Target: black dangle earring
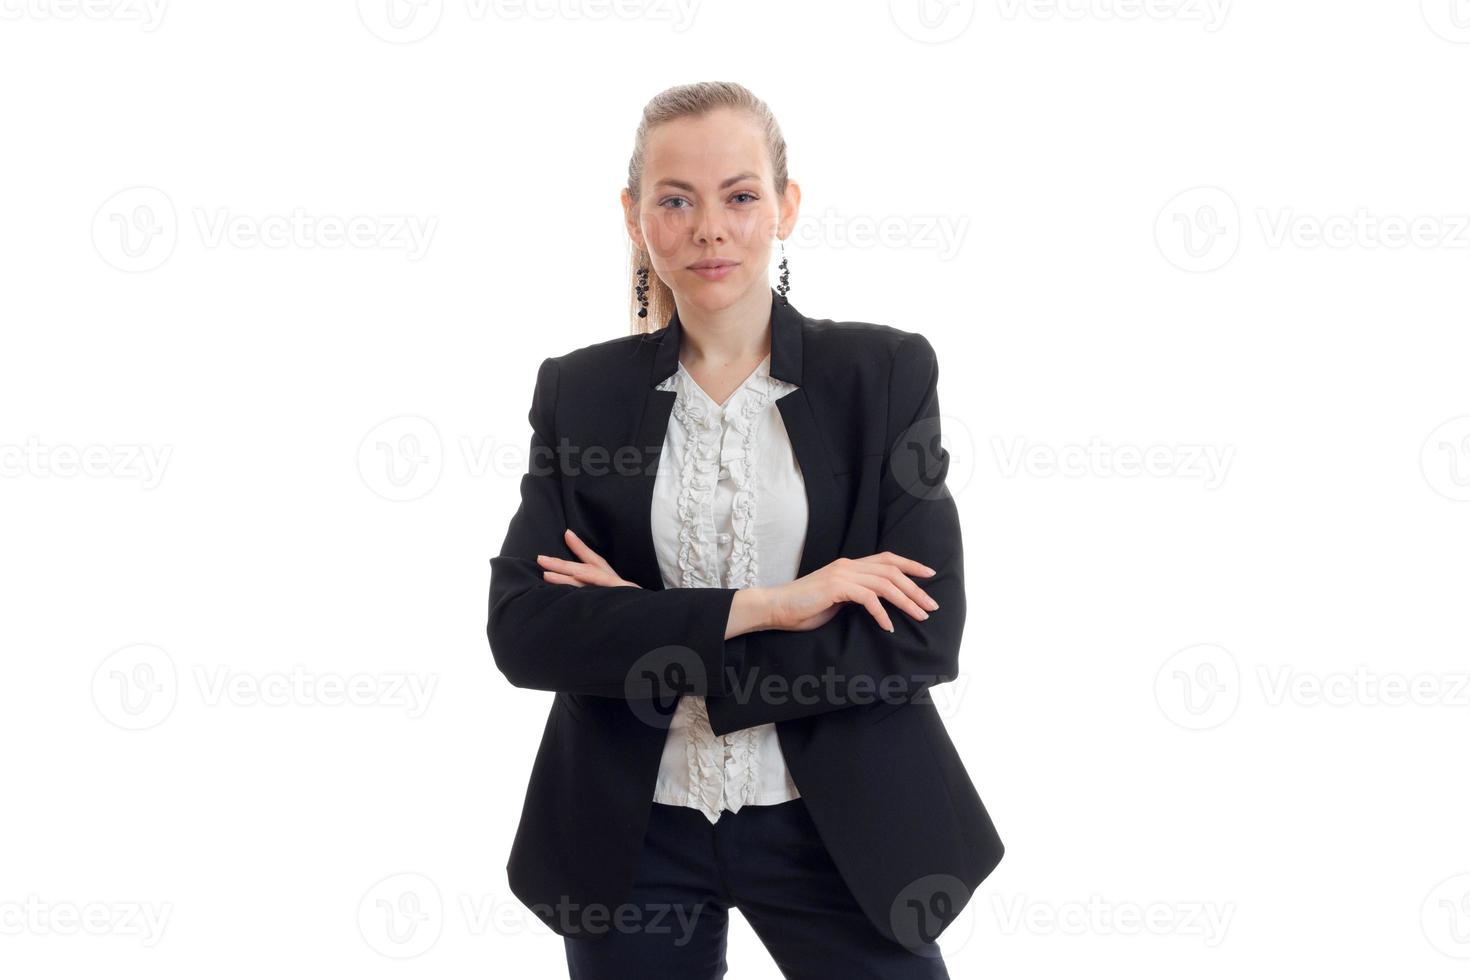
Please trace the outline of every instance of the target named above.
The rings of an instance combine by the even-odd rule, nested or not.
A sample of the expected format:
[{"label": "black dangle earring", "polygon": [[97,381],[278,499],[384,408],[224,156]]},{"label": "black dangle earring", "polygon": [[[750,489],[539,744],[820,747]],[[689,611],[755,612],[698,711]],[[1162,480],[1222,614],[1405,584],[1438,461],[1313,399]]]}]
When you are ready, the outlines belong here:
[{"label": "black dangle earring", "polygon": [[648,303],[647,299],[648,285],[648,269],[644,267],[638,267],[637,272],[639,283],[635,288],[640,308],[637,315],[641,318],[646,318],[648,314]]},{"label": "black dangle earring", "polygon": [[780,280],[777,290],[783,301],[787,301],[787,294],[789,290],[789,270],[787,260],[784,249],[784,239],[781,243],[782,258],[778,267],[780,271]]}]

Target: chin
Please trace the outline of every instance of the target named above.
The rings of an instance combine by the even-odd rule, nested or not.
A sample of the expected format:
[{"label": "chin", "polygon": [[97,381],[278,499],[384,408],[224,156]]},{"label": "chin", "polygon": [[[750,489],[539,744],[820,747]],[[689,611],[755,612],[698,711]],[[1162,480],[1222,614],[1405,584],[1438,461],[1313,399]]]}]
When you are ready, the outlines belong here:
[{"label": "chin", "polygon": [[692,272],[688,272],[690,295],[696,297],[704,303],[717,308],[732,302],[744,292],[748,285],[737,273],[731,275],[720,281],[712,281],[706,280]]}]

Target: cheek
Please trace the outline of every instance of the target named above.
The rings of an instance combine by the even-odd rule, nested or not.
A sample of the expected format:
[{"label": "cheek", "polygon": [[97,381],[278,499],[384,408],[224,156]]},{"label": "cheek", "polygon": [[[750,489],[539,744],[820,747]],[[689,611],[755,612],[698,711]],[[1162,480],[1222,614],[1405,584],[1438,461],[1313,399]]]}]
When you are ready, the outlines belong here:
[{"label": "cheek", "polygon": [[662,208],[647,212],[642,217],[642,231],[649,250],[652,254],[660,256],[671,256],[677,254],[689,238],[688,220],[679,209]]},{"label": "cheek", "polygon": [[732,214],[729,227],[733,238],[754,253],[765,247],[770,238],[774,236],[777,217],[774,213],[751,211],[743,211]]}]

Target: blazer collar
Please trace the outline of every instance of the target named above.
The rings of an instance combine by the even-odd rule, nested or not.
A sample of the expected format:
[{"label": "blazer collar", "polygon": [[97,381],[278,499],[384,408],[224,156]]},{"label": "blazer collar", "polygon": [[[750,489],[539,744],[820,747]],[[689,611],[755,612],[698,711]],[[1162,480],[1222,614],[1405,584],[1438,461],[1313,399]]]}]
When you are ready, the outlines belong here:
[{"label": "blazer collar", "polygon": [[[800,386],[802,366],[802,327],[805,317],[772,287],[770,291],[772,299],[770,323],[771,331],[770,376]],[[663,329],[654,355],[650,386],[656,386],[677,371],[681,342],[682,328],[676,308]]]}]

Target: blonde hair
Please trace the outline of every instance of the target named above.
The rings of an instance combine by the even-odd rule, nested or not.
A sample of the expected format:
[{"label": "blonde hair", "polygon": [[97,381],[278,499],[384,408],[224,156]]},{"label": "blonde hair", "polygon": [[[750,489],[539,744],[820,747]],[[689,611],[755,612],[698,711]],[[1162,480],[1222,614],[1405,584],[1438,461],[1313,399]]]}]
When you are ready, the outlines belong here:
[{"label": "blonde hair", "polygon": [[[743,86],[733,82],[699,82],[671,87],[654,96],[643,109],[628,167],[628,188],[635,206],[639,203],[647,140],[650,132],[659,125],[679,118],[698,117],[720,108],[732,108],[747,112],[764,132],[776,195],[785,194],[788,177],[786,145],[779,126],[766,103]],[[633,245],[630,249],[629,284],[631,334],[648,333],[661,329],[675,310],[673,293],[654,271],[647,250]],[[638,318],[637,269],[648,268],[647,318]]]}]

